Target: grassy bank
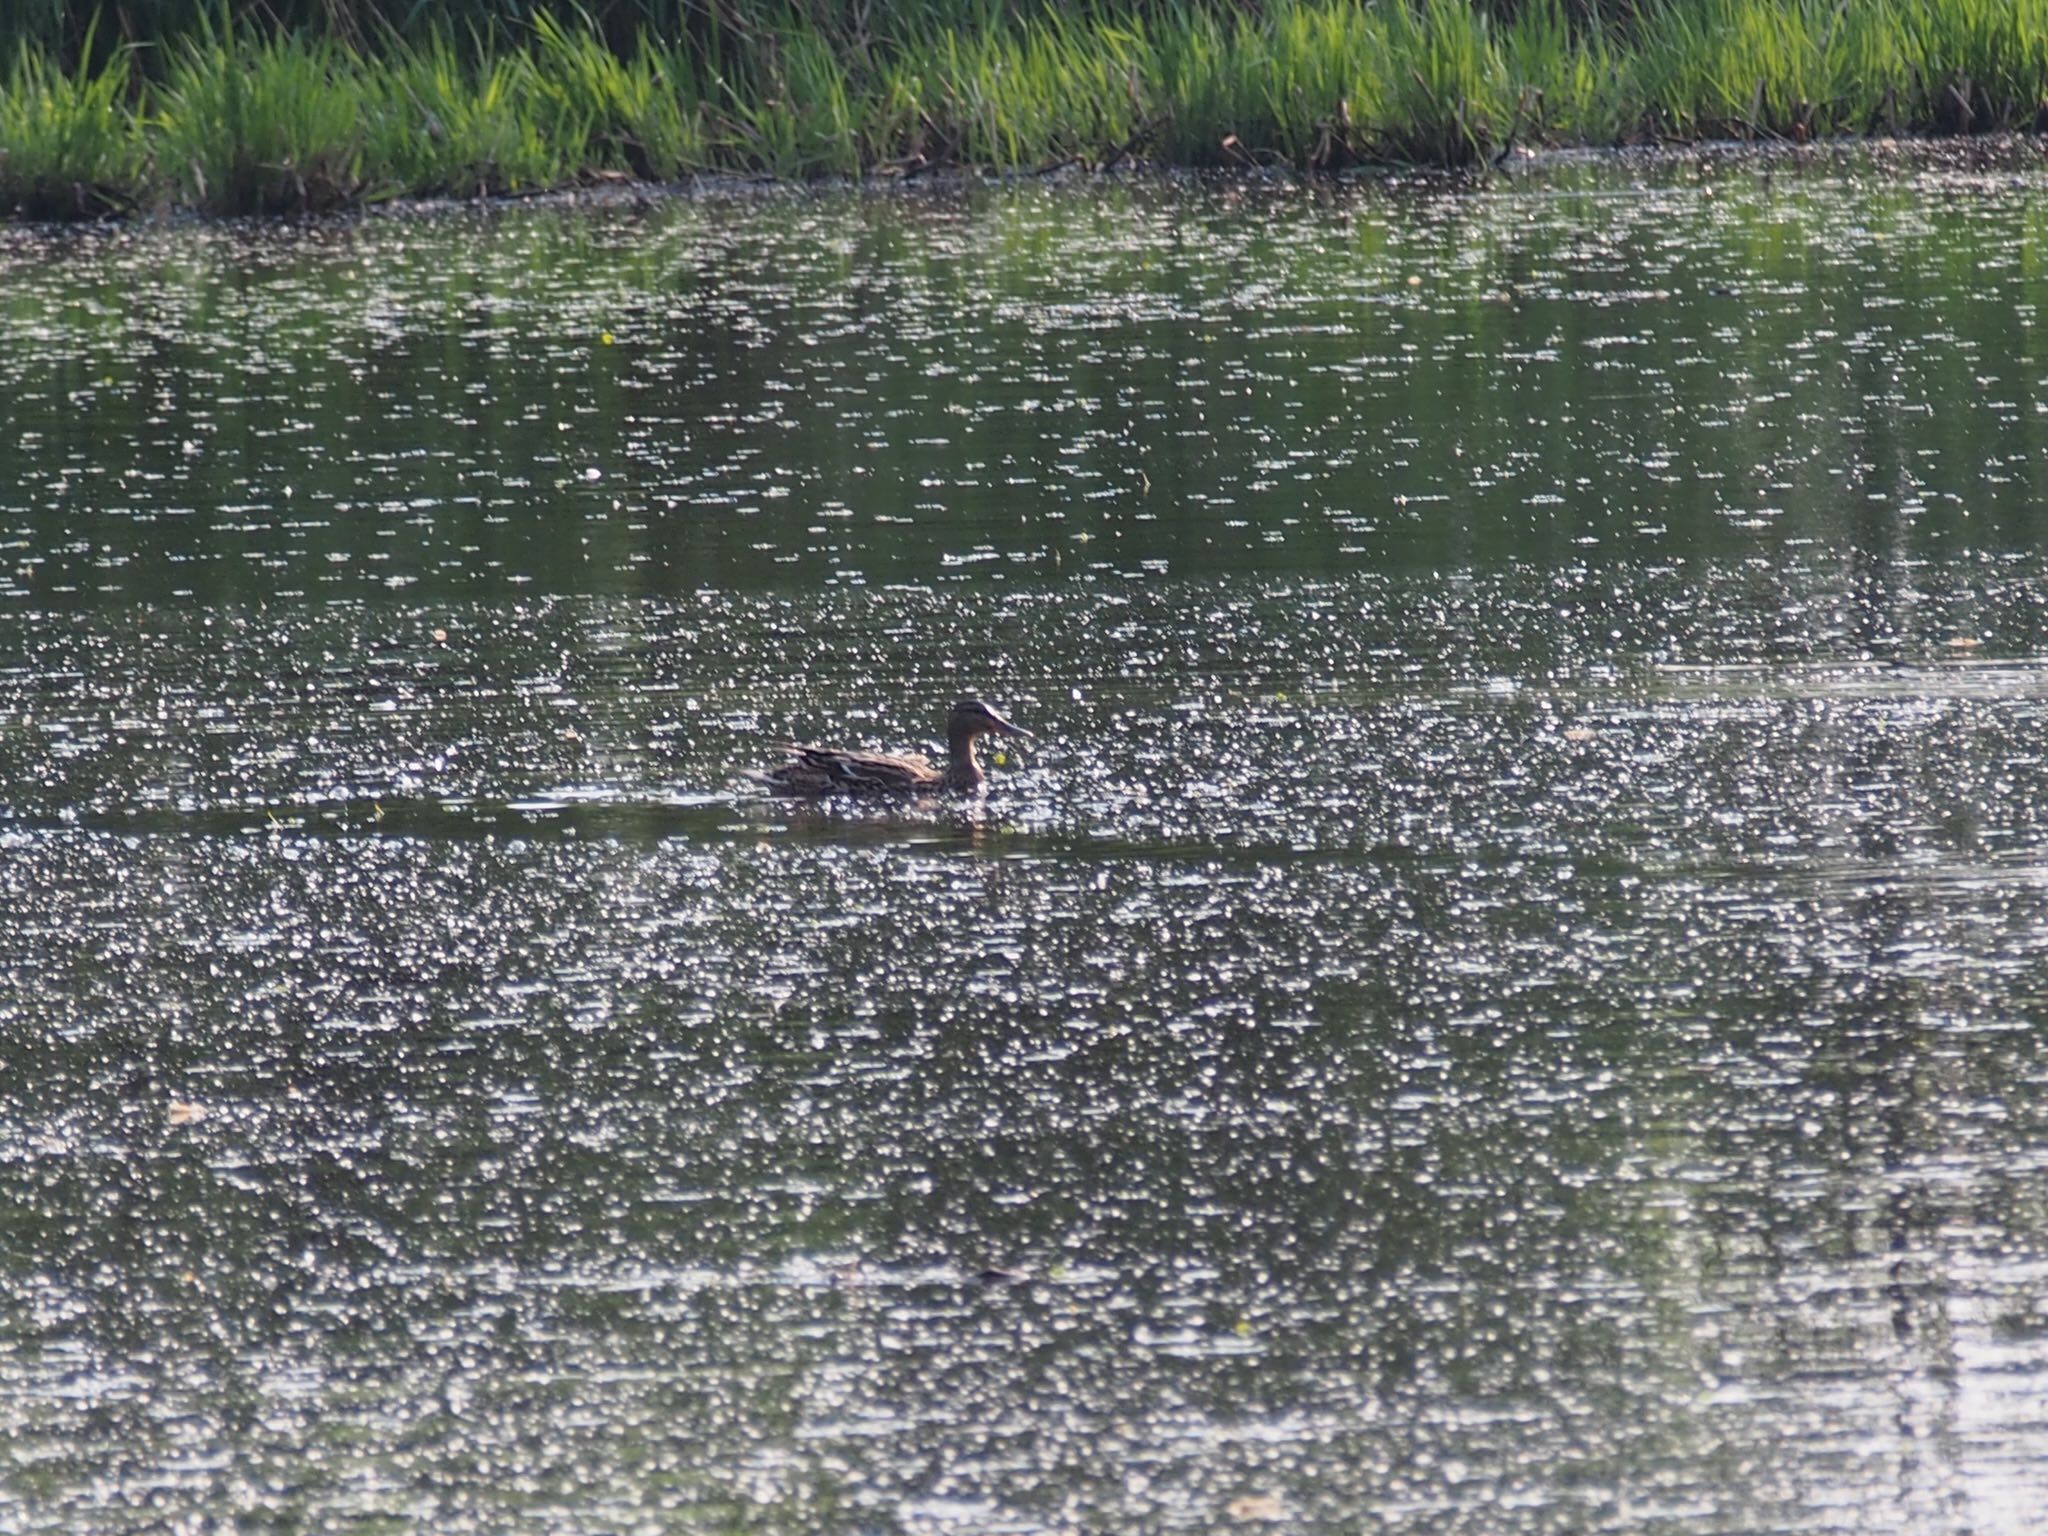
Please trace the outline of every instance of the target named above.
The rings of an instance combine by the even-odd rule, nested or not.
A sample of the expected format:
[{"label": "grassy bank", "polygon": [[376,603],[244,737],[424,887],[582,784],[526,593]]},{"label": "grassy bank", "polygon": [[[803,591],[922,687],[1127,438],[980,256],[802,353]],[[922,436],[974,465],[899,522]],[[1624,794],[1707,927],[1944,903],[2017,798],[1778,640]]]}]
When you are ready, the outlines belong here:
[{"label": "grassy bank", "polygon": [[937,166],[1031,169],[1067,163],[1276,164],[1314,171],[1376,161],[1456,165],[1482,162],[1512,143],[1543,145],[2037,128],[2048,120],[2048,0],[1641,0],[1616,17],[1568,0],[1526,0],[1503,13],[1462,0],[1280,0],[1264,6],[897,4],[883,33],[869,19],[884,7],[688,8],[664,20],[653,1],[560,19],[546,10],[507,20],[477,7],[415,5],[410,31],[337,0],[321,0],[320,22],[235,25],[200,7],[149,37],[119,5],[93,25],[21,35],[0,77],[0,207],[39,217],[78,217],[174,205],[225,213],[320,209],[401,194],[467,196],[549,188],[587,179],[669,180],[695,172],[811,176],[914,175]]}]

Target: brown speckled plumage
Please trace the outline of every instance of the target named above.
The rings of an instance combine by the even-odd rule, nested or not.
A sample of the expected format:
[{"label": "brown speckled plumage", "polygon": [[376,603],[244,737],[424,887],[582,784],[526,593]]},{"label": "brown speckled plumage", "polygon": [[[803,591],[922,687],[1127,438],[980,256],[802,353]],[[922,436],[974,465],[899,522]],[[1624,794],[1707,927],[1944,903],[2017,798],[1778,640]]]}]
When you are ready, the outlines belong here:
[{"label": "brown speckled plumage", "polygon": [[895,755],[794,743],[786,745],[787,761],[773,768],[757,771],[751,776],[773,792],[786,795],[959,793],[977,791],[985,781],[973,744],[982,733],[1034,739],[980,700],[966,699],[954,704],[947,721],[948,761],[942,769],[920,754]]}]

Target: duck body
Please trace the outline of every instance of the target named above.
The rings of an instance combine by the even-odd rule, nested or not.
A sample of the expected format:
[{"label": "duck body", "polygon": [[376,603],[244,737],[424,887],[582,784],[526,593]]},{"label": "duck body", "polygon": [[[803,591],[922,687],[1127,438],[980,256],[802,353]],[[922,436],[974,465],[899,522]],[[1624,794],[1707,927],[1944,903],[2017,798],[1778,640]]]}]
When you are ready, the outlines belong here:
[{"label": "duck body", "polygon": [[947,721],[948,757],[943,769],[921,754],[897,755],[796,743],[786,744],[787,760],[776,767],[755,771],[751,776],[773,793],[813,797],[836,794],[879,796],[977,792],[986,782],[973,745],[983,733],[1036,739],[978,699],[966,699],[954,704]]}]

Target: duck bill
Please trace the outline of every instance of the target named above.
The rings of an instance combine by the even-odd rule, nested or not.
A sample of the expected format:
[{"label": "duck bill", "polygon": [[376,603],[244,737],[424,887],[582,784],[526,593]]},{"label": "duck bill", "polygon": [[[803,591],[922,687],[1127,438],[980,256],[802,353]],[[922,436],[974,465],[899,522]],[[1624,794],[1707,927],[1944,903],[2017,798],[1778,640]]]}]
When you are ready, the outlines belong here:
[{"label": "duck bill", "polygon": [[1004,718],[991,708],[987,712],[996,734],[1032,742],[1037,740],[1034,734]]}]

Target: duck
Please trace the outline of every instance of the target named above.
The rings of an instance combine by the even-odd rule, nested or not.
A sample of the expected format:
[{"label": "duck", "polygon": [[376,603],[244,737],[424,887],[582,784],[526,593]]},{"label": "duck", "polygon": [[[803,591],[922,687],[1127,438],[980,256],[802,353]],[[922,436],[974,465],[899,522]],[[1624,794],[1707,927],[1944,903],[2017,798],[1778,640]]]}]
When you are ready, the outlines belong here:
[{"label": "duck", "polygon": [[750,776],[775,794],[816,796],[844,793],[871,795],[978,792],[985,784],[985,776],[977,758],[975,741],[984,734],[1036,741],[1036,737],[978,698],[963,698],[951,707],[945,724],[949,758],[942,769],[920,754],[893,755],[797,743],[786,743],[787,760],[774,768],[753,771]]}]

